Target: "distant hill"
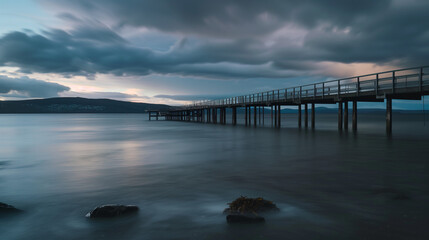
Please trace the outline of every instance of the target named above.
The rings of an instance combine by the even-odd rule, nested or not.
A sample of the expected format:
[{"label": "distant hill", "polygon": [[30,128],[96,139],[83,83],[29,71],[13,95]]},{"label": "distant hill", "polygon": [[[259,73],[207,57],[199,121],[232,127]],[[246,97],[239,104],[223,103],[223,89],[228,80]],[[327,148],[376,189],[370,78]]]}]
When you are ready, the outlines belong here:
[{"label": "distant hill", "polygon": [[90,99],[75,97],[77,98],[67,97],[62,98],[35,99],[31,100],[7,101],[0,101],[0,113],[143,113],[149,110],[167,110],[172,107],[167,105],[159,104],[138,103],[105,99]]}]

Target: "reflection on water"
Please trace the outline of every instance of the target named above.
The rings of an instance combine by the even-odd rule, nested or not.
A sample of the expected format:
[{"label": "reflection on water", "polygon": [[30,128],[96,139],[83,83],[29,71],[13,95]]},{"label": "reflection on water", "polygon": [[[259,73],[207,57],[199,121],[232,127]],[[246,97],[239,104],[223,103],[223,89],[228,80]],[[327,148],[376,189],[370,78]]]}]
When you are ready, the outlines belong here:
[{"label": "reflection on water", "polygon": [[[427,228],[429,191],[428,131],[418,115],[395,115],[393,140],[384,136],[384,115],[360,115],[358,135],[336,132],[336,115],[317,115],[317,131],[296,129],[296,115],[284,115],[280,131],[269,128],[251,128],[175,122],[147,121],[146,115],[94,114],[0,115],[0,202],[6,202],[24,210],[24,214],[0,219],[0,239],[286,239],[427,239],[429,232]],[[222,213],[227,203],[241,195],[252,197],[261,196],[274,201],[281,209],[281,213],[266,217],[266,224],[253,226],[228,226]],[[135,204],[142,208],[138,215],[113,220],[91,221],[83,216],[95,206],[108,203]]]}]

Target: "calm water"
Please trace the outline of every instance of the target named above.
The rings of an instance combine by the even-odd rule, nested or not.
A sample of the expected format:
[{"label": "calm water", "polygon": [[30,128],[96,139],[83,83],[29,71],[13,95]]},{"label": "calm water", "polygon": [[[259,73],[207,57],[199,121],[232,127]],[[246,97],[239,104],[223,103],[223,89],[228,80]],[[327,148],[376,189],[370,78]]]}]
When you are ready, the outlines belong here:
[{"label": "calm water", "polygon": [[[11,204],[26,211],[18,216],[0,218],[0,239],[399,239],[429,239],[429,124],[424,125],[422,115],[394,115],[394,134],[391,140],[385,136],[384,116],[380,114],[359,115],[359,131],[357,135],[337,132],[335,114],[317,116],[315,131],[297,130],[296,116],[283,116],[283,129],[237,127],[177,122],[147,121],[147,115],[93,114],[48,114],[44,115],[0,115],[0,201]],[[241,195],[252,197],[260,196],[276,202],[282,213],[266,217],[266,223],[262,225],[228,225],[222,212],[226,204]],[[142,209],[136,216],[100,221],[87,220],[84,215],[96,206],[109,203],[135,204]]]}]

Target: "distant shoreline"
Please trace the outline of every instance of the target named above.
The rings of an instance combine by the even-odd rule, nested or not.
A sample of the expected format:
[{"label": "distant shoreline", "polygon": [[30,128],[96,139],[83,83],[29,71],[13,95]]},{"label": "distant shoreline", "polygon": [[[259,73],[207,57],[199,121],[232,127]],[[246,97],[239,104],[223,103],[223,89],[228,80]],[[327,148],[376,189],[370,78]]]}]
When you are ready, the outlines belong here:
[{"label": "distant shoreline", "polygon": [[145,113],[150,110],[166,110],[171,109],[171,106],[160,104],[139,103],[122,101],[107,99],[88,99],[75,97],[77,98],[59,98],[37,99],[30,100],[8,101],[0,101],[0,114],[26,114],[31,113],[40,114],[49,113],[53,114],[58,113],[123,113]]}]

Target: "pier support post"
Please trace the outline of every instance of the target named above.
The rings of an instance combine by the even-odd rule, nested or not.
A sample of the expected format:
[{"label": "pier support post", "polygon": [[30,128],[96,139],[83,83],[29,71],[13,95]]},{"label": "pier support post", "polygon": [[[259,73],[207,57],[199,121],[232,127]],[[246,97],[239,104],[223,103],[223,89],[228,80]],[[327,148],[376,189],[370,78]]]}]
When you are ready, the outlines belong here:
[{"label": "pier support post", "polygon": [[271,127],[273,127],[273,121],[274,123],[273,114],[273,105],[271,105]]},{"label": "pier support post", "polygon": [[342,130],[343,115],[342,102],[338,102],[338,129],[341,130]]},{"label": "pier support post", "polygon": [[278,118],[277,105],[274,105],[274,127],[278,127]]},{"label": "pier support post", "polygon": [[232,124],[235,126],[237,123],[237,113],[236,109],[237,111],[236,107],[233,107],[232,110]]},{"label": "pier support post", "polygon": [[223,108],[223,124],[226,124],[226,108]]},{"label": "pier support post", "polygon": [[265,126],[264,121],[265,123],[265,106],[263,106],[262,109],[262,126]]},{"label": "pier support post", "polygon": [[248,110],[246,105],[245,108],[245,126],[249,125],[248,124],[248,119],[247,114],[248,116]]},{"label": "pier support post", "polygon": [[352,127],[354,132],[358,131],[357,130],[357,101],[353,101],[352,119]]},{"label": "pier support post", "polygon": [[258,126],[257,125],[257,107],[255,104],[254,109],[254,127]]},{"label": "pier support post", "polygon": [[298,106],[298,127],[301,128],[302,124],[302,107],[300,103]]},{"label": "pier support post", "polygon": [[392,131],[392,99],[391,97],[387,97],[386,100],[386,131],[387,135],[391,135]]},{"label": "pier support post", "polygon": [[315,129],[315,103],[310,104],[312,105],[311,116],[311,128],[314,129]]},{"label": "pier support post", "polygon": [[278,128],[281,128],[281,105],[278,105]]},{"label": "pier support post", "polygon": [[344,104],[344,128],[347,132],[348,128],[348,101],[345,101]]},{"label": "pier support post", "polygon": [[248,115],[249,126],[253,125],[252,124],[251,119],[251,106],[249,106],[248,109],[249,114]]},{"label": "pier support post", "polygon": [[201,110],[200,109],[196,111],[197,115],[197,122],[201,122],[202,121],[201,118]]},{"label": "pier support post", "polygon": [[206,109],[203,109],[201,110],[202,114],[201,116],[203,124],[205,122],[207,122],[206,117]]},{"label": "pier support post", "polygon": [[308,128],[308,105],[309,104],[305,103],[305,111],[304,122],[305,128]]},{"label": "pier support post", "polygon": [[261,125],[261,106],[258,106],[259,115],[258,113],[259,121],[259,125]]},{"label": "pier support post", "polygon": [[213,114],[212,115],[213,123],[216,124],[217,122],[217,108],[213,108],[212,111]]}]

